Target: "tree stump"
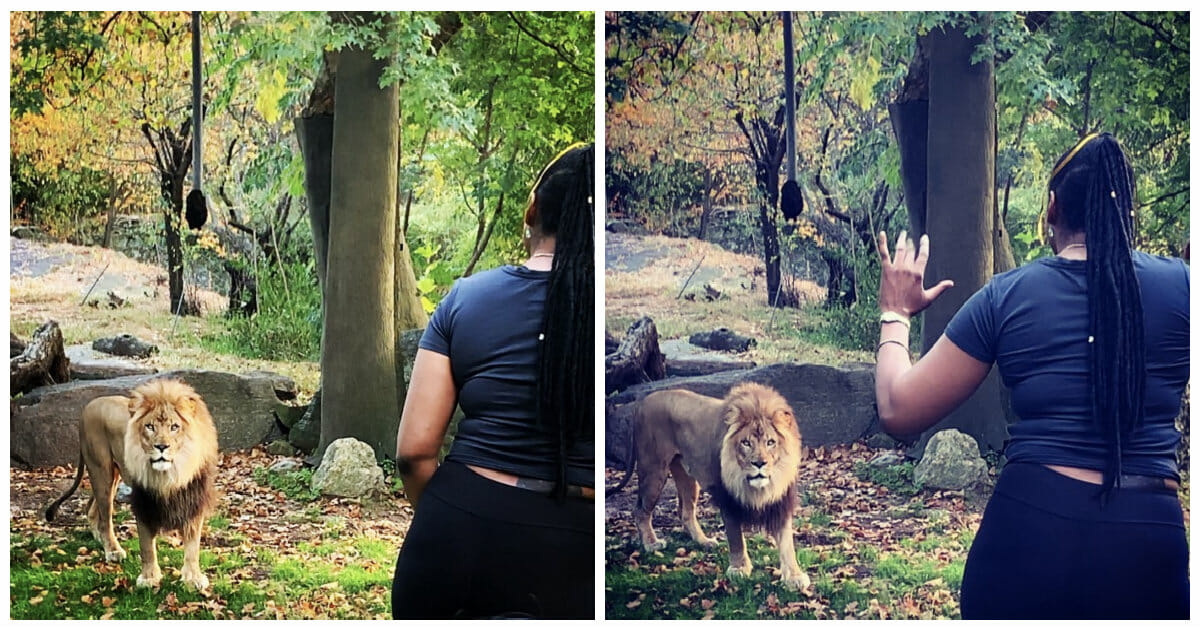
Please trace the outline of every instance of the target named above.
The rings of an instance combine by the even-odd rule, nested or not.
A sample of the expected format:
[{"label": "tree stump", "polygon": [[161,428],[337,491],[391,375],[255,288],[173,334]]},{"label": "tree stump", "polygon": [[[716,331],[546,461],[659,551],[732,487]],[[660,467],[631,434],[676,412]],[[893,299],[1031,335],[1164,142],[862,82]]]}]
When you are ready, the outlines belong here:
[{"label": "tree stump", "polygon": [[12,394],[27,393],[37,387],[45,385],[68,382],[69,378],[69,361],[65,355],[63,337],[57,322],[49,320],[37,329],[20,355],[10,358],[10,385]]},{"label": "tree stump", "polygon": [[10,359],[18,356],[26,349],[26,343],[10,331]]},{"label": "tree stump", "polygon": [[605,378],[606,394],[637,384],[665,378],[666,374],[665,358],[659,347],[656,327],[650,317],[643,317],[632,324],[615,352],[605,358]]}]

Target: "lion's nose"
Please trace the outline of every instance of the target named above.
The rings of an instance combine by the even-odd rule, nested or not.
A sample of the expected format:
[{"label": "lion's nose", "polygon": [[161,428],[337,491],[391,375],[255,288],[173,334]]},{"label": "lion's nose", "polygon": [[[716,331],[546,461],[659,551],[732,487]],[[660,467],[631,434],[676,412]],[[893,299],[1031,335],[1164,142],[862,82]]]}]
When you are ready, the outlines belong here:
[{"label": "lion's nose", "polygon": [[154,447],[160,451],[164,452],[167,450],[168,446],[165,444],[156,444]]},{"label": "lion's nose", "polygon": [[764,467],[766,462],[762,460],[758,460],[750,462],[754,465],[754,466],[760,468]]}]

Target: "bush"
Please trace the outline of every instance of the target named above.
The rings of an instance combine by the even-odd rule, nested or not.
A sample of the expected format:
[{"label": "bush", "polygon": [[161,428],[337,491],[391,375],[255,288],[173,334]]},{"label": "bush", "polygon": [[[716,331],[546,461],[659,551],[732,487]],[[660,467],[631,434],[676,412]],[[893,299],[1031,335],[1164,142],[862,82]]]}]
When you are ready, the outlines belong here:
[{"label": "bush", "polygon": [[42,228],[52,236],[78,243],[89,241],[88,220],[102,217],[107,208],[109,193],[113,185],[112,179],[106,172],[83,167],[46,170],[27,156],[14,155],[11,167],[11,187],[14,218]]},{"label": "bush", "polygon": [[223,331],[214,335],[206,335],[201,339],[202,346],[212,351],[259,359],[289,361],[304,360],[317,362],[320,358],[321,317],[321,293],[311,260],[306,263],[285,264],[282,269],[274,265],[263,265],[258,268],[257,287],[258,310],[253,316],[232,315],[227,321]]}]

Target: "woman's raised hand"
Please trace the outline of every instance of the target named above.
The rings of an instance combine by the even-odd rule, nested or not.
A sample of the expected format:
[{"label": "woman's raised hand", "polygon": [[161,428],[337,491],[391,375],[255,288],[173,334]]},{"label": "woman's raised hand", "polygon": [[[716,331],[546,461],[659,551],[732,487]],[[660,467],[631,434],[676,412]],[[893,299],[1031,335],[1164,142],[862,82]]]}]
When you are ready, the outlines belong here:
[{"label": "woman's raised hand", "polygon": [[906,316],[912,316],[927,308],[938,296],[954,284],[952,280],[944,280],[929,289],[923,289],[923,278],[929,256],[929,240],[927,235],[921,237],[919,254],[910,239],[906,239],[906,232],[902,231],[896,243],[895,260],[891,258],[888,250],[886,233],[881,231],[878,237],[878,248],[881,259],[881,273],[879,306],[883,312],[893,311]]}]

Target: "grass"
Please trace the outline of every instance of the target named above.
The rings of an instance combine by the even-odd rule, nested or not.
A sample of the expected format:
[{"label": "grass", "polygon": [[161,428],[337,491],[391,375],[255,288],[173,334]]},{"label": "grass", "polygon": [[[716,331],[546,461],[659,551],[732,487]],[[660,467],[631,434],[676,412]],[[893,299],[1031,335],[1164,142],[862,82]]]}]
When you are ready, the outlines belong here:
[{"label": "grass", "polygon": [[899,464],[883,467],[873,466],[863,460],[854,464],[854,473],[860,480],[869,481],[886,487],[890,490],[905,495],[914,495],[920,492],[923,486],[914,479],[914,472],[915,464],[909,460]]},{"label": "grass", "polygon": [[211,582],[211,594],[194,592],[179,581],[178,570],[182,562],[182,549],[159,539],[158,554],[164,577],[158,591],[133,587],[140,569],[136,537],[123,541],[128,557],[119,565],[104,562],[101,547],[86,529],[76,529],[60,540],[11,532],[10,573],[10,598],[12,619],[186,619],[327,617],[351,619],[386,616],[396,549],[392,543],[364,536],[332,539],[313,544],[302,543],[288,553],[256,548],[247,541],[239,546],[247,551],[223,551],[219,554],[201,548],[200,564]]},{"label": "grass", "polygon": [[[815,345],[812,337],[827,326],[824,311],[814,307],[775,309],[766,304],[765,280],[758,270],[763,262],[752,256],[733,253],[713,244],[692,239],[679,239],[662,236],[646,236],[630,241],[635,247],[665,250],[667,254],[642,269],[628,272],[611,267],[605,269],[605,293],[606,329],[620,339],[633,321],[647,315],[654,320],[660,339],[685,338],[693,333],[728,327],[740,334],[756,338],[757,346],[737,357],[762,364],[783,361],[832,364],[873,359],[871,349],[845,350],[833,344]],[[698,261],[705,270],[720,271],[720,277],[710,282],[722,295],[712,301],[678,299],[679,292]],[[812,283],[800,280],[795,283],[805,305],[817,305],[824,297],[824,290]],[[688,284],[689,289],[698,283],[694,277]]]},{"label": "grass", "polygon": [[319,498],[320,494],[312,488],[311,482],[314,470],[307,467],[288,471],[278,472],[259,467],[252,472],[255,481],[261,485],[266,485],[281,491],[290,499],[303,502],[310,502]]},{"label": "grass", "polygon": [[[813,581],[811,593],[796,593],[780,587],[775,572],[778,552],[761,536],[747,537],[747,546],[755,567],[749,578],[728,578],[724,573],[729,548],[723,543],[713,551],[700,549],[674,532],[662,559],[671,567],[658,570],[648,555],[638,568],[623,564],[624,554],[610,549],[606,564],[606,619],[678,619],[775,617],[789,619],[852,618],[958,617],[956,593],[960,586],[966,549],[953,537],[930,537],[922,550],[880,553],[868,545],[853,550],[797,548],[797,560]],[[938,558],[948,550],[956,552],[957,558],[947,563]],[[669,550],[682,547],[682,553]]]}]

